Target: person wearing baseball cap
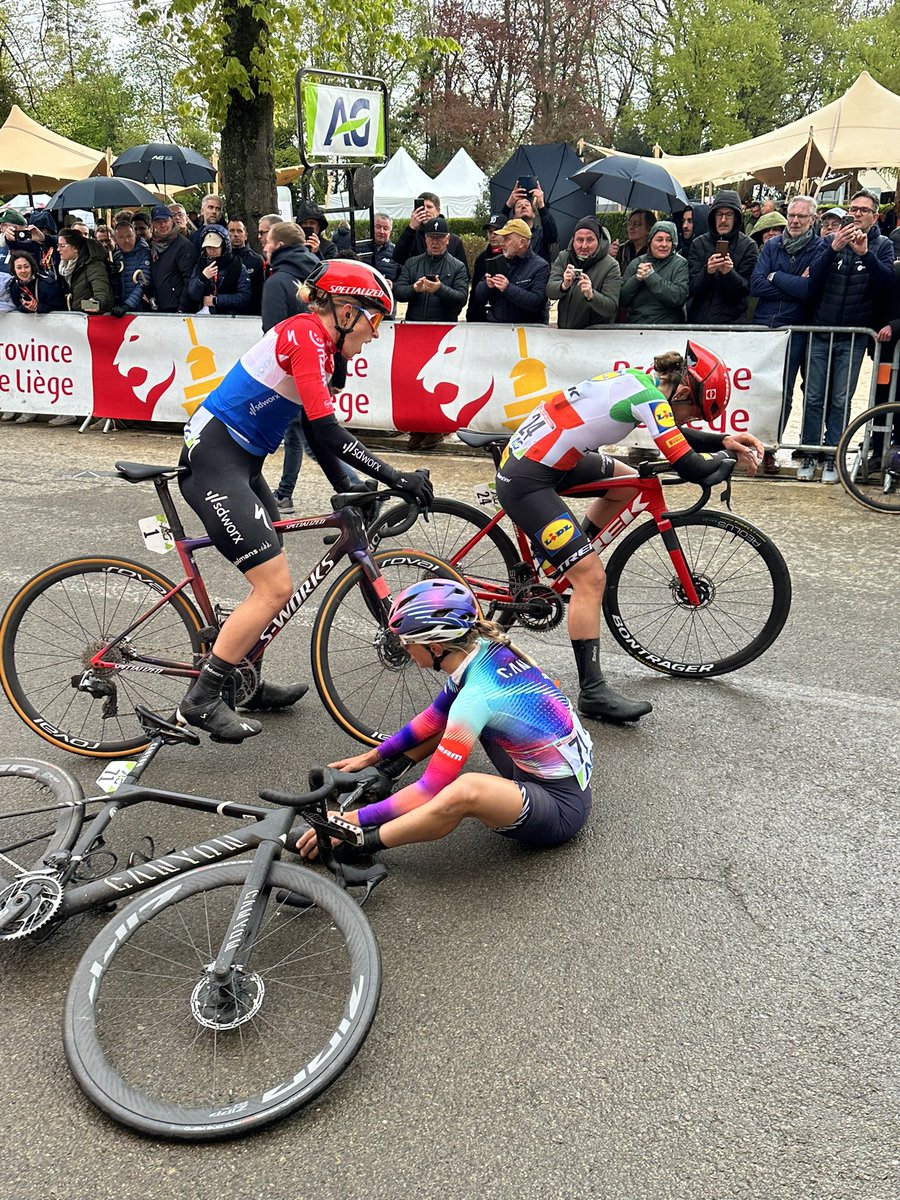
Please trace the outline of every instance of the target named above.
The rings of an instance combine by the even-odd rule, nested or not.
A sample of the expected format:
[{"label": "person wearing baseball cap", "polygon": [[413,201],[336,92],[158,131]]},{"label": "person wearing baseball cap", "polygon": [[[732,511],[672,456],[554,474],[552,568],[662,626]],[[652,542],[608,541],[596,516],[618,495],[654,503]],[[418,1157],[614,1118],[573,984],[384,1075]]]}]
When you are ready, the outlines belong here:
[{"label": "person wearing baseball cap", "polygon": [[483,281],[490,264],[502,255],[502,241],[496,232],[506,224],[507,217],[500,213],[494,213],[483,227],[487,238],[487,247],[477,257],[473,265],[470,297],[465,318],[467,323],[485,323],[488,319],[485,303],[476,297],[477,285]]},{"label": "person wearing baseball cap", "polygon": [[206,224],[201,229],[202,235],[200,256],[194,267],[188,287],[188,295],[192,304],[213,315],[240,315],[249,313],[251,302],[251,285],[250,278],[240,259],[233,254],[230,238],[225,226],[216,224]]},{"label": "person wearing baseball cap", "polygon": [[827,210],[821,215],[819,232],[823,237],[836,232],[840,228],[842,220],[847,214],[845,209],[836,206]]},{"label": "person wearing baseball cap", "polygon": [[523,219],[513,218],[495,232],[502,245],[503,263],[491,264],[493,271],[486,270],[485,276],[475,289],[476,299],[486,305],[488,321],[503,324],[547,324],[549,317],[547,292],[550,270],[550,264],[531,250],[532,230]]},{"label": "person wearing baseball cap", "polygon": [[[426,252],[423,227],[426,222],[440,216],[440,199],[435,193],[423,192],[413,201],[413,208],[407,227],[399,236],[394,252],[394,261],[402,266],[408,259]],[[469,266],[464,247],[458,235],[449,233],[448,253],[465,265],[467,282],[469,278]]]},{"label": "person wearing baseball cap", "polygon": [[[402,265],[394,289],[396,300],[407,302],[406,322],[457,322],[468,293],[468,282],[465,265],[448,252],[450,237],[448,224],[444,217],[436,215],[424,221],[419,227],[425,241],[425,253],[413,256]],[[430,450],[441,441],[444,434],[434,431],[412,431],[408,444],[409,449]]]},{"label": "person wearing baseball cap", "polygon": [[188,287],[199,252],[187,238],[180,235],[168,206],[158,203],[151,210],[152,237],[151,242],[152,288],[156,309],[160,312],[195,312],[198,306],[192,302],[188,293]]}]

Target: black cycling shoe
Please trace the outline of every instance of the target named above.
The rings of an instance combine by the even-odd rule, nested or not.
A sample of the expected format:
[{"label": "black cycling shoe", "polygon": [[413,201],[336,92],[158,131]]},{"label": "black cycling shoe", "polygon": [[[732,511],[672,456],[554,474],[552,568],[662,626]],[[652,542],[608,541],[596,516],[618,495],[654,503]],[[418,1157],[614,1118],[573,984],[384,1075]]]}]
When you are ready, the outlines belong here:
[{"label": "black cycling shoe", "polygon": [[652,712],[652,703],[645,701],[632,701],[614,691],[604,680],[594,679],[584,686],[579,693],[577,708],[579,714],[592,719],[603,720],[612,723],[621,723],[632,722]]},{"label": "black cycling shoe", "polygon": [[218,698],[198,704],[183,700],[176,713],[176,719],[182,720],[193,727],[205,730],[213,741],[235,744],[262,732],[262,725],[254,720],[238,716],[222,699]]},{"label": "black cycling shoe", "polygon": [[263,712],[280,710],[291,706],[303,697],[308,690],[309,684],[299,682],[285,685],[279,685],[263,680],[246,703],[239,706],[245,711],[256,711]]}]

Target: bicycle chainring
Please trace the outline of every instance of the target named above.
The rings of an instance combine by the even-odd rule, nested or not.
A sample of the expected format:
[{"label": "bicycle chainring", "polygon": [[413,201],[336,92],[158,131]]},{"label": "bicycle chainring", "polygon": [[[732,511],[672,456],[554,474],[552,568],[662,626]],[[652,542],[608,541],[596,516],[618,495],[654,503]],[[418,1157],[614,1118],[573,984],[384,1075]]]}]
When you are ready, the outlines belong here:
[{"label": "bicycle chainring", "polygon": [[561,597],[549,586],[538,583],[526,587],[515,592],[514,596],[516,607],[515,614],[516,624],[533,631],[540,632],[554,630],[561,622],[565,614],[565,604]]},{"label": "bicycle chainring", "polygon": [[260,683],[260,674],[256,667],[245,659],[236,668],[231,681],[234,691],[234,707],[240,707],[246,704],[256,692]]},{"label": "bicycle chainring", "polygon": [[194,1019],[204,1028],[219,1032],[231,1030],[245,1024],[254,1018],[262,1006],[265,993],[265,985],[261,977],[255,972],[246,973],[241,967],[233,967],[228,978],[220,982],[213,978],[213,964],[209,964],[204,975],[195,986],[191,994],[190,1006]]},{"label": "bicycle chainring", "polygon": [[0,892],[0,922],[2,922],[4,912],[10,904],[20,907],[14,918],[0,928],[0,941],[14,941],[30,936],[49,922],[59,909],[63,893],[62,886],[56,877],[38,872],[23,874],[11,885]]}]

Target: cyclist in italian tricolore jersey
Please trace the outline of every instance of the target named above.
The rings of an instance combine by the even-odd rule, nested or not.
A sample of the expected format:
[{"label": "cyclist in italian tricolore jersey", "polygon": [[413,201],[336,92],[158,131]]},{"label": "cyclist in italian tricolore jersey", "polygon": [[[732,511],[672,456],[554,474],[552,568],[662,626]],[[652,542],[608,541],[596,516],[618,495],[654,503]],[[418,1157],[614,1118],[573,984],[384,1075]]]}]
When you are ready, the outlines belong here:
[{"label": "cyclist in italian tricolore jersey", "polygon": [[[350,772],[389,763],[391,774],[432,754],[422,778],[383,800],[343,815],[363,827],[369,850],[446,837],[466,817],[474,817],[499,834],[532,846],[555,846],[573,837],[582,828],[591,808],[592,745],[567,698],[540,668],[514,648],[499,627],[479,620],[475,598],[466,586],[447,580],[418,582],[399,594],[393,604],[389,623],[417,665],[447,672],[449,679],[431,706],[375,749],[331,765]],[[480,741],[501,777],[462,771],[476,740]],[[316,857],[316,835],[310,830],[296,843],[303,857]]]},{"label": "cyclist in italian tricolore jersey", "polygon": [[[251,593],[226,619],[197,679],[178,708],[181,718],[210,732],[217,740],[236,742],[262,731],[258,721],[234,714],[221,697],[221,690],[265,627],[290,598],[293,588],[280,534],[272,524],[282,517],[262,473],[266,456],[278,448],[288,425],[301,407],[306,416],[308,439],[322,469],[337,492],[343,490],[342,461],[404,492],[412,502],[426,503],[434,493],[426,476],[415,471],[405,475],[373,455],[356,438],[339,427],[329,386],[336,352],[352,358],[377,335],[378,324],[392,309],[391,285],[372,267],[357,261],[329,260],[307,279],[311,311],[279,323],[245,354],[197,410],[186,427],[179,482],[182,494],[201,520],[215,547],[245,574]],[[305,693],[306,684],[281,686],[262,681],[245,707],[256,712],[288,707]]]},{"label": "cyclist in italian tricolore jersey", "polygon": [[567,575],[572,587],[567,620],[579,678],[578,711],[584,716],[616,722],[634,721],[653,710],[650,702],[629,700],[608,687],[599,663],[600,610],[606,574],[590,540],[637,496],[637,492],[618,488],[592,502],[583,528],[559,491],[614,476],[637,475],[631,467],[597,451],[600,446],[616,444],[642,422],[662,453],[684,479],[713,484],[724,476],[723,462],[736,458],[752,476],[765,449],[749,432],[723,436],[692,429],[683,424],[691,420],[711,421],[726,411],[731,382],[723,360],[691,340],[683,356],[673,351],[655,358],[651,373],[633,369],[597,376],[570,387],[535,409],[521,424],[509,443],[496,477],[498,498],[512,519],[531,538],[541,559],[547,560],[555,576]]}]

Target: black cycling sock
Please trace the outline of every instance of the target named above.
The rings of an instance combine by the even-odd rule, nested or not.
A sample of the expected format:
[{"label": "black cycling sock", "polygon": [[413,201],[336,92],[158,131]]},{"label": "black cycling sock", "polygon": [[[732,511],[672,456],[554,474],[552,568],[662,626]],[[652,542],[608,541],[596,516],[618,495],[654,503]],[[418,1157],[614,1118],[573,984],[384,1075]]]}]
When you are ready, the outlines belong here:
[{"label": "black cycling sock", "polygon": [[201,705],[220,697],[223,688],[235,671],[235,666],[218,657],[215,653],[210,653],[202,666],[198,677],[184,697],[184,701],[191,706]]},{"label": "black cycling sock", "polygon": [[594,680],[603,681],[604,677],[599,662],[599,638],[591,639],[572,639],[571,643],[576,663],[579,680],[579,684],[582,688]]}]

